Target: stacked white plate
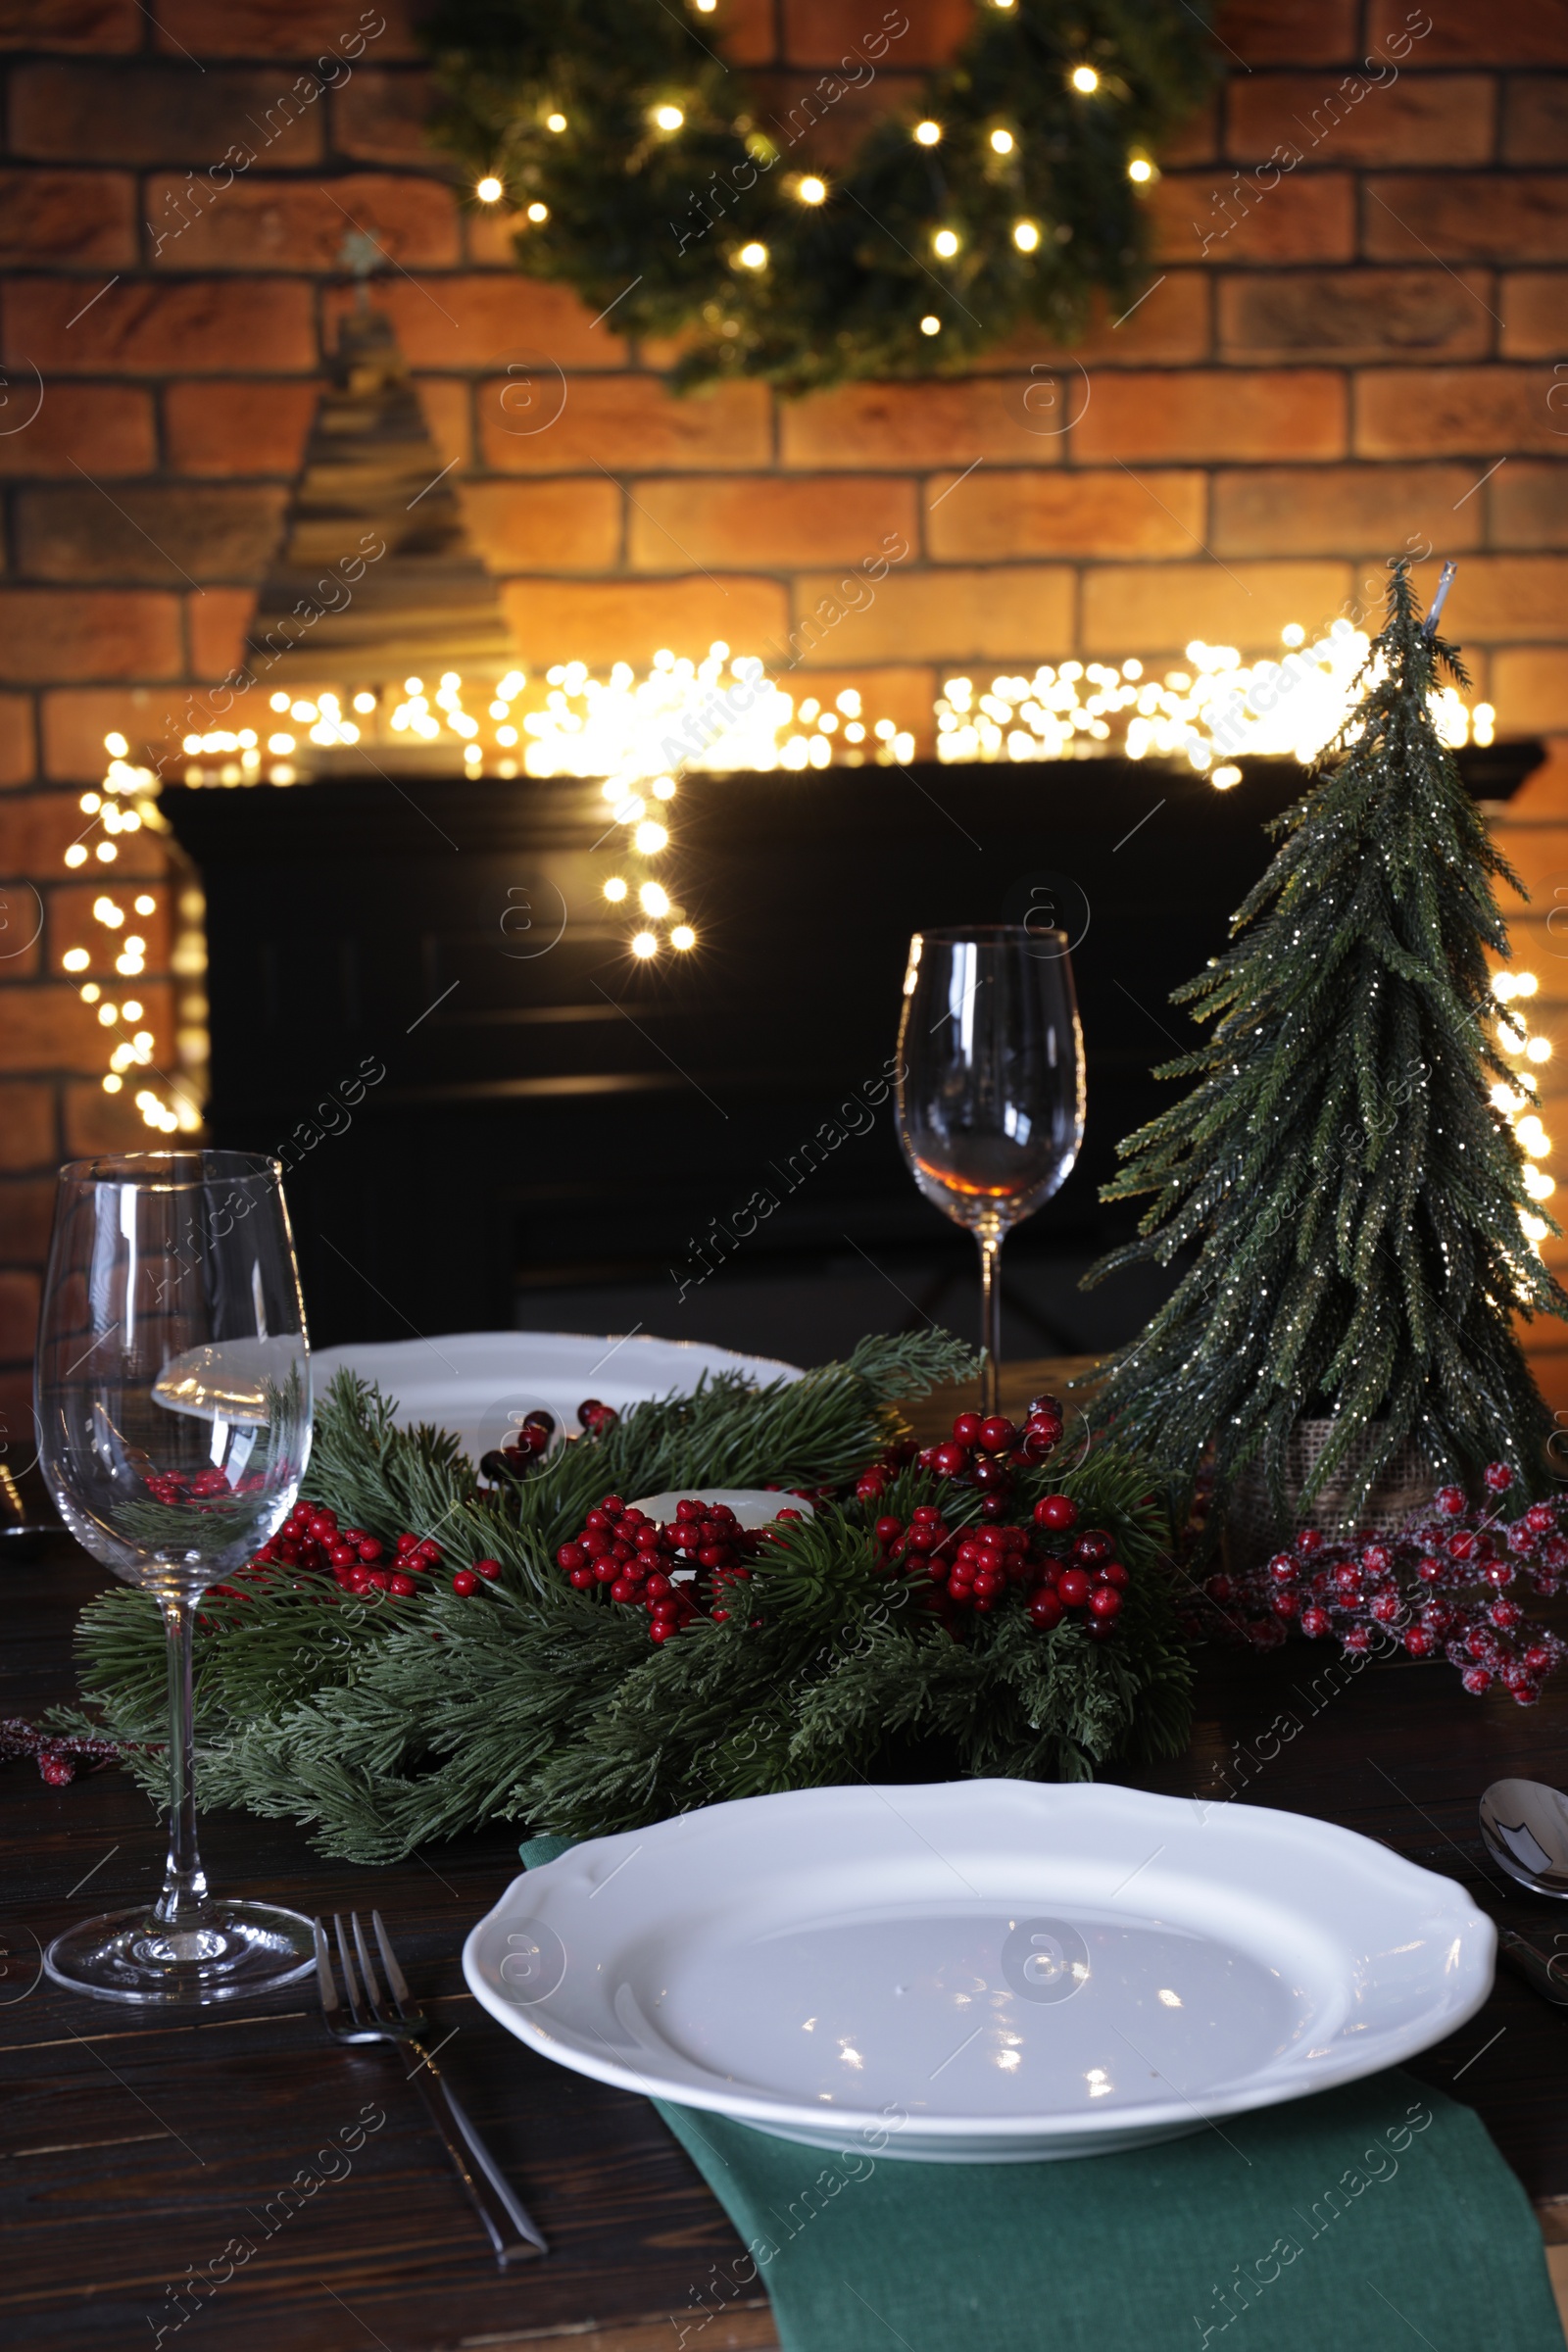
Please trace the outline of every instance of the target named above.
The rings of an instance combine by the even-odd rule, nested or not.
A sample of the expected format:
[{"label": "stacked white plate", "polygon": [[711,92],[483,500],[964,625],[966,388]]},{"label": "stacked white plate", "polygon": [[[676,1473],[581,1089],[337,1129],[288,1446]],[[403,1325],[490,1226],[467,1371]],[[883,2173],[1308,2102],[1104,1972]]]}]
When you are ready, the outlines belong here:
[{"label": "stacked white plate", "polygon": [[638,1335],[621,1338],[532,1332],[489,1332],[325,1348],[312,1355],[314,1391],[319,1400],[337,1369],[348,1368],[397,1400],[396,1422],[405,1429],[427,1423],[458,1434],[471,1461],[507,1442],[529,1411],[547,1409],[567,1432],[577,1430],[577,1406],[592,1396],[622,1411],[632,1403],[694,1392],[703,1373],[741,1372],[760,1385],[802,1378],[800,1367],[693,1343],[674,1342]]},{"label": "stacked white plate", "polygon": [[1344,1829],[1256,1806],[1181,1801],[1115,1787],[994,1782],[812,1789],[715,1806],[638,1832],[593,1840],[519,1878],[466,1940],[464,1971],[479,2002],[527,2044],[580,2073],[817,2146],[843,2148],[858,2136],[890,2157],[986,2163],[1085,2155],[1154,2142],[1380,2071],[1444,2038],[1482,2005],[1492,1984],[1495,1932],[1458,1886]]}]

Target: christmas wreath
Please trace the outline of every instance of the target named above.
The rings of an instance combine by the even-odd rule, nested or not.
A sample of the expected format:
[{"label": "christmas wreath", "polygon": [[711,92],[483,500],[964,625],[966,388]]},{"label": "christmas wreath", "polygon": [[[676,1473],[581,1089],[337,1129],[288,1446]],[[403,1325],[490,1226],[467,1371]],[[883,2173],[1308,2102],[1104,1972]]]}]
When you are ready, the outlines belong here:
[{"label": "christmas wreath", "polygon": [[[866,1340],[848,1361],[761,1390],[722,1375],[685,1398],[640,1404],[620,1416],[590,1405],[574,1444],[538,1426],[506,1455],[485,1457],[483,1485],[450,1434],[397,1431],[384,1397],[341,1374],[318,1411],[307,1500],[250,1567],[203,1598],[195,1673],[199,1797],[310,1824],[322,1851],[371,1863],[501,1817],[575,1838],[619,1830],[711,1801],[871,1775],[900,1744],[937,1774],[1085,1777],[1109,1759],[1176,1752],[1190,1725],[1191,1667],[1175,1622],[1165,1499],[1126,1452],[1097,1445],[1079,1461],[1052,1399],[1039,1399],[1025,1427],[961,1415],[950,1443],[917,1453],[892,1402],[973,1369],[965,1349],[945,1336]],[[88,1606],[80,1635],[91,1722],[60,1720],[57,1735],[109,1732],[126,1744],[125,1763],[159,1796],[164,1696],[164,1633],[151,1596],[118,1589]],[[700,1490],[769,1483],[781,1489],[773,1526],[746,1532]],[[666,1518],[623,1498],[681,1495]]]},{"label": "christmas wreath", "polygon": [[846,379],[955,372],[1027,321],[1065,341],[1081,331],[1093,290],[1131,302],[1147,243],[1141,196],[1157,175],[1150,148],[1201,98],[1217,68],[1200,6],[1171,0],[983,0],[962,52],[926,81],[918,107],[879,118],[842,177],[809,164],[801,146],[831,110],[896,63],[909,20],[895,6],[848,44],[843,59],[783,116],[767,109],[721,57],[711,0],[622,0],[610,12],[593,0],[440,0],[424,26],[442,95],[431,132],[472,174],[477,201],[509,204],[517,220],[516,259],[527,274],[568,282],[621,333],[683,337],[678,384],[750,374],[795,394]]}]

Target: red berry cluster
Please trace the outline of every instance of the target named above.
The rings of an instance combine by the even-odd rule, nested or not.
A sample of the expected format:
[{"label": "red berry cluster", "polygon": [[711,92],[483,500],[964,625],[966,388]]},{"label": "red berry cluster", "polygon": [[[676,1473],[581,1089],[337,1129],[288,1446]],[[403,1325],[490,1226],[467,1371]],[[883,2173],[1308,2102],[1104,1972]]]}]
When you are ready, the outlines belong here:
[{"label": "red berry cluster", "polygon": [[[581,1533],[558,1548],[557,1562],[575,1590],[586,1592],[602,1586],[612,1603],[647,1611],[651,1641],[661,1645],[702,1613],[724,1623],[752,1572],[745,1562],[757,1549],[758,1538],[741,1527],[730,1507],[685,1497],[677,1503],[675,1520],[661,1524],[612,1494],[589,1513]],[[800,1516],[785,1510],[780,1517]]]},{"label": "red berry cluster", "polygon": [[[516,1480],[536,1466],[542,1467],[558,1428],[556,1416],[543,1407],[527,1412],[512,1440],[481,1457],[480,1472],[493,1485],[503,1476]],[[618,1410],[592,1396],[578,1404],[576,1416],[582,1432],[590,1438],[601,1438],[619,1420]]]},{"label": "red berry cluster", "polygon": [[526,1414],[513,1439],[481,1457],[480,1469],[492,1482],[500,1472],[515,1478],[521,1477],[535,1460],[547,1453],[557,1428],[556,1416],[540,1407]]},{"label": "red berry cluster", "polygon": [[980,1491],[980,1517],[995,1524],[1005,1518],[1012,1499],[1017,1472],[1044,1464],[1060,1441],[1064,1424],[1062,1408],[1054,1397],[1043,1395],[1032,1399],[1021,1428],[1002,1414],[983,1416],[974,1410],[961,1412],[954,1419],[952,1438],[915,1453],[918,1466],[932,1475]]},{"label": "red berry cluster", "polygon": [[30,1755],[36,1759],[41,1779],[53,1788],[69,1786],[83,1766],[97,1767],[120,1760],[125,1750],[122,1743],[82,1735],[62,1735],[41,1730],[22,1718],[0,1719],[0,1762]]},{"label": "red berry cluster", "polygon": [[1066,1494],[1051,1494],[1035,1504],[1031,1526],[986,1524],[953,1530],[935,1505],[916,1505],[906,1527],[891,1515],[878,1520],[874,1532],[887,1559],[909,1576],[928,1579],[932,1604],[952,1631],[962,1610],[993,1614],[1011,1592],[1019,1594],[1035,1627],[1048,1632],[1072,1613],[1099,1639],[1110,1634],[1130,1579],[1107,1531],[1091,1528],[1072,1538],[1078,1517],[1077,1504]]},{"label": "red berry cluster", "polygon": [[[340,1528],[337,1515],[329,1506],[298,1501],[278,1534],[254,1556],[255,1568],[293,1567],[331,1574],[342,1591],[362,1599],[379,1592],[395,1598],[408,1598],[424,1589],[419,1580],[441,1567],[444,1549],[432,1540],[407,1532],[398,1534],[390,1562],[381,1539],[358,1527]],[[478,1590],[480,1580],[493,1581],[501,1575],[501,1564],[485,1558],[453,1575],[452,1590],[463,1596]],[[232,1592],[232,1588],[219,1587],[218,1592]]]},{"label": "red berry cluster", "polygon": [[172,1470],[152,1473],[145,1478],[146,1491],[159,1502],[176,1506],[209,1504],[219,1497],[226,1498],[233,1494],[248,1494],[264,1491],[268,1481],[263,1474],[251,1473],[233,1481],[220,1466],[209,1463],[194,1473]]},{"label": "red berry cluster", "polygon": [[1464,1690],[1481,1696],[1497,1681],[1521,1706],[1534,1703],[1568,1643],[1529,1617],[1507,1589],[1521,1582],[1526,1592],[1548,1598],[1560,1590],[1568,1566],[1563,1505],[1552,1500],[1531,1504],[1511,1523],[1500,1517],[1500,1500],[1515,1483],[1509,1466],[1494,1462],[1483,1474],[1491,1503],[1478,1510],[1459,1487],[1444,1487],[1434,1497],[1434,1514],[1390,1536],[1363,1535],[1338,1541],[1308,1527],[1260,1569],[1209,1577],[1203,1590],[1227,1627],[1258,1647],[1278,1646],[1293,1623],[1311,1639],[1335,1638],[1349,1656],[1397,1643],[1413,1658],[1443,1655],[1459,1670]]}]

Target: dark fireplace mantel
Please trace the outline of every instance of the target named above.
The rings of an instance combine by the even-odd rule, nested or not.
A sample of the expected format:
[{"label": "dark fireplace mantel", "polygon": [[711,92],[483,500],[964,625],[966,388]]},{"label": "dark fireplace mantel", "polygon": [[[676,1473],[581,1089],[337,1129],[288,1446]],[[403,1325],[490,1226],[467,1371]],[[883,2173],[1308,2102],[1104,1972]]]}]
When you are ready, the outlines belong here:
[{"label": "dark fireplace mantel", "polygon": [[[602,886],[616,864],[603,796],[592,782],[381,778],[277,788],[169,790],[162,804],[207,887],[213,1053],[209,1127],[220,1145],[282,1152],[318,1341],[511,1325],[517,1284],[666,1277],[891,1059],[908,934],[922,925],[1010,919],[1052,904],[1072,934],[1090,1074],[1085,1153],[1066,1187],[1013,1247],[1089,1251],[1124,1235],[1128,1218],[1097,1201],[1119,1140],[1172,1098],[1149,1073],[1196,1036],[1166,998],[1225,942],[1227,920],[1267,860],[1262,826],[1302,789],[1295,763],[1258,762],[1226,794],[1187,770],[1107,759],[1077,762],[688,777],[672,807],[670,881],[700,935],[695,953],[638,965]],[[870,1128],[795,1189],[753,1247],[778,1262],[851,1242],[869,1253],[931,1242],[938,1220],[912,1190],[884,1103]],[[1473,787],[1498,798],[1533,764],[1525,747],[1496,747]]]}]

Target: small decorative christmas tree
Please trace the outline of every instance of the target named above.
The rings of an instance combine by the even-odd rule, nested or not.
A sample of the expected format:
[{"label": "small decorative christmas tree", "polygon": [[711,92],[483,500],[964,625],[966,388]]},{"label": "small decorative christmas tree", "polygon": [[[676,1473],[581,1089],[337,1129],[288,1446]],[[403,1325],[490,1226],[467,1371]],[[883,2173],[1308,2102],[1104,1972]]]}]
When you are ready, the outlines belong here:
[{"label": "small decorative christmas tree", "polygon": [[[1115,1358],[1101,1402],[1114,1428],[1158,1461],[1191,1476],[1208,1456],[1222,1503],[1242,1473],[1262,1482],[1276,1528],[1329,1494],[1343,1520],[1357,1519],[1385,1477],[1477,1484],[1486,1463],[1502,1460],[1539,1493],[1550,1421],[1512,1327],[1515,1314],[1568,1313],[1568,1300],[1525,1236],[1524,1156],[1489,1090],[1521,1082],[1495,1052],[1487,953],[1508,953],[1493,878],[1518,890],[1435,726],[1429,700],[1439,664],[1465,687],[1457,651],[1423,627],[1404,559],[1392,563],[1386,621],[1357,683],[1361,693],[1304,798],[1270,827],[1285,839],[1232,924],[1232,946],[1173,998],[1215,1026],[1206,1044],[1157,1073],[1200,1081],[1185,1100],[1124,1142],[1106,1200],[1154,1194],[1136,1240],[1091,1269],[1091,1283],[1124,1263],[1198,1255],[1139,1340]],[[1302,1420],[1326,1422],[1320,1449],[1288,1451]]]}]

